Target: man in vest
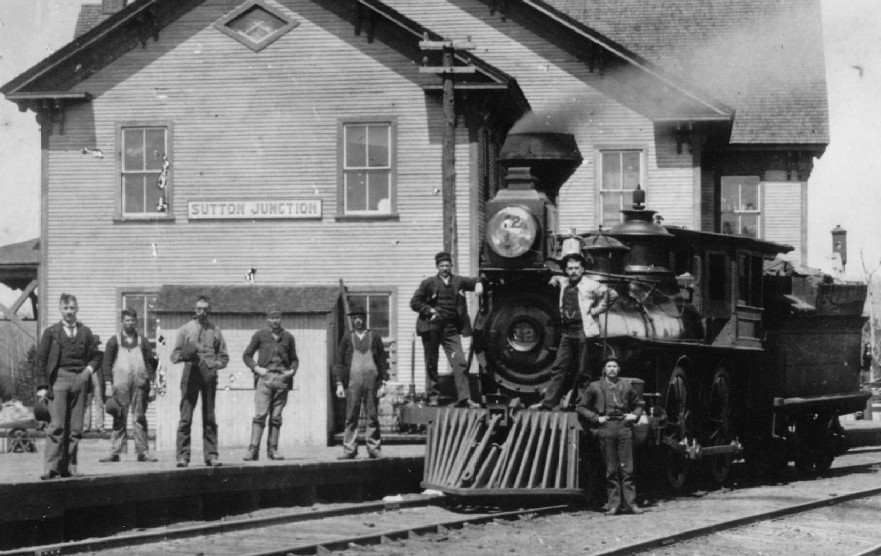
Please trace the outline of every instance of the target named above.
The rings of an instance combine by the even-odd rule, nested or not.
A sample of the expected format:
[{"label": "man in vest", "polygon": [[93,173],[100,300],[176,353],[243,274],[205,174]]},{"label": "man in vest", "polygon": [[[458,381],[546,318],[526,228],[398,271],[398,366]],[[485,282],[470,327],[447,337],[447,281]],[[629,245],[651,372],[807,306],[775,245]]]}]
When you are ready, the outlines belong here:
[{"label": "man in vest", "polygon": [[35,375],[38,403],[48,405],[51,419],[46,436],[44,455],[44,472],[40,479],[45,480],[76,475],[78,444],[82,436],[84,413],[88,387],[92,374],[101,366],[97,340],[90,329],[77,320],[78,304],[76,296],[64,293],[60,296],[59,307],[62,320],[43,331],[38,349]]},{"label": "man in vest", "polygon": [[105,348],[103,368],[105,372],[105,394],[108,399],[107,410],[113,417],[110,453],[99,461],[105,463],[120,461],[120,455],[127,440],[127,419],[130,411],[133,416],[132,425],[138,462],[155,462],[159,460],[149,453],[147,438],[147,423],[146,412],[148,403],[155,398],[155,384],[157,361],[149,341],[137,332],[137,314],[135,310],[126,307],[121,313],[122,331],[108,340]]},{"label": "man in vest", "polygon": [[613,515],[619,513],[642,513],[635,502],[635,489],[632,478],[633,470],[633,426],[639,419],[643,411],[642,403],[629,383],[619,379],[620,361],[614,357],[609,357],[603,361],[603,376],[583,390],[576,405],[576,411],[596,429],[606,466],[608,500],[604,509],[607,515]]},{"label": "man in vest", "polygon": [[278,307],[270,306],[267,311],[268,328],[257,331],[243,353],[243,362],[254,372],[255,388],[255,416],[252,422],[251,439],[244,461],[256,461],[259,457],[259,449],[267,417],[269,420],[269,429],[267,437],[267,457],[271,460],[281,460],[285,458],[277,453],[282,417],[299,363],[294,336],[282,328],[282,313]]},{"label": "man in vest", "polygon": [[562,334],[556,357],[551,370],[551,379],[542,400],[530,408],[549,411],[558,405],[574,375],[575,383],[571,385],[578,391],[590,382],[590,359],[589,346],[600,334],[599,315],[606,311],[617,298],[617,292],[592,279],[583,276],[587,262],[581,251],[580,240],[572,242],[570,247],[564,246],[561,262],[567,277],[555,276],[551,279],[551,284],[560,287],[560,307]]},{"label": "man in vest", "polygon": [[442,344],[452,369],[456,391],[456,405],[463,407],[480,407],[477,403],[472,401],[468,378],[467,364],[461,344],[461,336],[471,336],[471,326],[463,291],[473,291],[478,295],[483,294],[483,286],[479,279],[452,275],[452,258],[448,252],[440,252],[435,257],[437,274],[422,281],[413,296],[410,303],[411,309],[419,314],[417,321],[417,332],[422,340],[427,379],[427,395],[433,403],[438,397],[438,363],[439,349]]},{"label": "man in vest", "polygon": [[367,314],[363,307],[353,305],[349,314],[352,320],[353,330],[345,334],[339,346],[333,372],[337,398],[346,398],[346,414],[343,444],[343,453],[338,459],[353,459],[357,457],[357,433],[362,404],[364,405],[367,418],[365,440],[369,457],[373,459],[381,458],[381,440],[377,409],[378,399],[385,395],[385,385],[389,377],[387,360],[382,340],[379,334],[366,328]]},{"label": "man in vest", "polygon": [[218,371],[226,367],[229,361],[229,357],[224,339],[220,329],[209,320],[210,302],[206,296],[199,296],[195,308],[195,317],[178,330],[173,350],[170,358],[173,363],[185,363],[181,380],[180,422],[177,432],[177,467],[181,468],[189,466],[191,447],[191,429],[193,413],[200,396],[202,400],[203,445],[203,457],[207,466],[219,466],[217,436],[218,430],[215,413],[215,401],[218,378]]}]

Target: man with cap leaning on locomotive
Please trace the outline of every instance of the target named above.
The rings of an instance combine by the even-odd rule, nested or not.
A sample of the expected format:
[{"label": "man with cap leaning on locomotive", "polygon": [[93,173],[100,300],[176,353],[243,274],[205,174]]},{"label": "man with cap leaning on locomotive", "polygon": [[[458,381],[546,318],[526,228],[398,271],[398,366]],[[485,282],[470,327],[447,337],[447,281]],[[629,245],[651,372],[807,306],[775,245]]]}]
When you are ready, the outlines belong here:
[{"label": "man with cap leaning on locomotive", "polygon": [[558,405],[573,374],[573,369],[577,370],[573,387],[578,390],[590,382],[590,366],[589,347],[591,342],[600,335],[599,315],[605,312],[617,298],[617,293],[600,282],[584,276],[585,267],[589,261],[582,255],[580,238],[573,237],[565,241],[560,262],[566,272],[566,277],[554,276],[550,283],[560,288],[559,302],[562,328],[562,334],[556,357],[551,370],[552,374],[549,384],[541,401],[530,407],[534,409],[550,410]]},{"label": "man with cap leaning on locomotive", "polygon": [[581,392],[576,407],[577,413],[588,421],[595,428],[606,465],[607,491],[608,495],[604,509],[607,515],[613,515],[619,513],[643,513],[636,504],[633,480],[633,426],[639,419],[643,410],[642,403],[629,382],[619,379],[620,361],[613,356],[603,360],[602,378],[591,383]]},{"label": "man with cap leaning on locomotive", "polygon": [[193,413],[200,396],[202,400],[203,445],[203,457],[207,466],[219,466],[217,439],[218,430],[215,413],[215,402],[218,377],[218,371],[226,367],[229,361],[229,357],[224,339],[220,329],[209,320],[210,302],[206,296],[199,296],[196,302],[194,318],[185,324],[178,330],[173,350],[170,358],[173,363],[185,363],[181,380],[180,420],[177,432],[176,449],[177,467],[183,468],[189,465],[191,449],[191,429]]},{"label": "man with cap leaning on locomotive", "polygon": [[127,418],[130,410],[133,415],[132,425],[138,462],[155,462],[159,460],[148,452],[146,410],[149,401],[155,399],[155,384],[157,361],[149,341],[137,332],[137,314],[135,310],[127,308],[121,311],[122,330],[107,341],[104,355],[106,410],[113,418],[110,450],[107,456],[98,460],[103,463],[120,462],[120,455],[127,440]]},{"label": "man with cap leaning on locomotive", "polygon": [[483,294],[483,286],[479,279],[452,275],[452,256],[446,252],[440,252],[435,257],[437,275],[427,278],[420,283],[410,302],[411,309],[419,313],[417,321],[417,333],[422,339],[428,384],[427,393],[431,402],[438,398],[438,363],[439,349],[442,345],[452,368],[457,395],[456,406],[465,407],[480,406],[471,400],[467,365],[461,342],[461,336],[471,336],[471,326],[463,291],[473,291],[478,295]]},{"label": "man with cap leaning on locomotive", "polygon": [[86,397],[92,373],[100,369],[101,361],[97,337],[93,335],[90,329],[77,320],[78,302],[74,295],[64,293],[60,295],[59,306],[61,321],[48,327],[42,334],[38,348],[35,374],[38,402],[48,406],[52,421],[46,431],[43,480],[76,475],[78,447],[82,434]]},{"label": "man with cap leaning on locomotive", "polygon": [[384,396],[385,385],[389,378],[389,367],[383,343],[379,334],[366,328],[367,313],[363,307],[353,305],[348,315],[352,320],[353,329],[344,335],[338,349],[333,375],[336,386],[336,396],[341,399],[346,397],[346,413],[343,444],[343,453],[338,459],[353,459],[357,457],[357,433],[362,404],[366,413],[366,421],[365,441],[369,457],[373,459],[381,458],[381,440],[377,409],[378,399]]},{"label": "man with cap leaning on locomotive", "polygon": [[[282,314],[278,306],[270,306],[266,314],[268,327],[255,332],[243,353],[243,362],[254,372],[255,388],[255,416],[252,422],[251,437],[245,461],[256,461],[259,457],[259,449],[267,418],[269,419],[269,429],[267,437],[267,457],[271,460],[281,460],[285,458],[277,453],[282,417],[299,363],[294,336],[282,328]],[[253,358],[257,353],[257,361]]]}]

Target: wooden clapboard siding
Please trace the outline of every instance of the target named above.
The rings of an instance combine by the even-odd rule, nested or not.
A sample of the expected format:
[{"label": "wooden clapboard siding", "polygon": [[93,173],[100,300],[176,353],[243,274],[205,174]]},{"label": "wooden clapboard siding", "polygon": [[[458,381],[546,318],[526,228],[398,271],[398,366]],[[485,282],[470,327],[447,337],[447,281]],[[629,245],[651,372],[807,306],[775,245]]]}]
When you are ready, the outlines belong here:
[{"label": "wooden clapboard siding", "polygon": [[[762,182],[763,203],[762,207],[763,239],[791,245],[795,249],[786,255],[787,259],[803,263],[806,248],[804,237],[807,223],[799,211],[792,210],[793,205],[800,203],[806,186],[806,182]],[[773,219],[767,216],[773,214]]]},{"label": "wooden clapboard siding", "polygon": [[560,191],[559,202],[561,231],[571,227],[584,231],[596,228],[598,207],[596,178],[597,148],[611,146],[646,149],[647,206],[662,213],[666,224],[692,226],[694,221],[693,206],[680,200],[693,197],[692,156],[686,147],[680,155],[675,152],[675,142],[666,139],[662,145],[655,145],[655,134],[652,122],[599,92],[592,84],[601,77],[589,74],[585,64],[526,29],[489,12],[489,8],[482,2],[452,2],[448,0],[387,0],[389,5],[444,36],[455,39],[470,36],[481,58],[515,77],[535,111],[561,110],[565,111],[585,161]]},{"label": "wooden clapboard siding", "polygon": [[[332,327],[333,315],[308,314],[304,315],[285,315],[284,325],[296,338],[300,363],[283,417],[280,447],[303,444],[312,445],[326,445],[331,431],[332,421],[331,416],[329,362],[335,346],[335,335]],[[242,353],[255,330],[266,326],[265,319],[258,315],[226,315],[216,312],[211,319],[222,330],[231,359],[228,368],[219,373],[216,408],[220,448],[242,448],[248,445],[254,409],[253,375],[242,361]],[[158,350],[167,369],[168,393],[156,402],[158,419],[157,430],[157,446],[161,449],[174,449],[179,418],[180,384],[183,365],[171,363],[169,359],[176,330],[191,318],[190,314],[163,315],[163,321],[169,342]],[[201,414],[197,407],[193,422],[193,448],[201,448]]]},{"label": "wooden clapboard siding", "polygon": [[[398,360],[408,362],[416,314],[409,310],[409,298],[421,278],[434,273],[433,254],[441,248],[440,151],[441,110],[439,99],[424,94],[411,63],[379,40],[369,43],[365,35],[355,37],[352,26],[307,0],[277,2],[300,25],[258,54],[212,27],[217,19],[239,5],[239,1],[209,0],[162,31],[159,40],[129,52],[76,87],[95,96],[92,102],[68,110],[64,132],[50,137],[47,253],[49,260],[49,299],[66,290],[79,295],[82,319],[104,337],[117,330],[115,291],[156,289],[163,284],[226,284],[242,282],[247,268],[258,268],[258,283],[283,285],[336,284],[339,278],[362,287],[397,287]],[[395,118],[397,126],[397,221],[337,221],[337,125],[339,118],[367,116]],[[114,222],[115,197],[118,193],[116,127],[126,122],[173,123],[171,177],[173,222]],[[321,198],[324,217],[319,221],[187,221],[186,201],[237,198]],[[457,210],[460,251],[473,248],[470,232],[467,131],[461,125],[457,132]],[[82,147],[103,149],[104,160],[79,154]],[[463,272],[473,273],[467,256],[460,258]],[[422,356],[417,355],[418,373],[422,376]],[[150,256],[155,242],[159,257]]]}]

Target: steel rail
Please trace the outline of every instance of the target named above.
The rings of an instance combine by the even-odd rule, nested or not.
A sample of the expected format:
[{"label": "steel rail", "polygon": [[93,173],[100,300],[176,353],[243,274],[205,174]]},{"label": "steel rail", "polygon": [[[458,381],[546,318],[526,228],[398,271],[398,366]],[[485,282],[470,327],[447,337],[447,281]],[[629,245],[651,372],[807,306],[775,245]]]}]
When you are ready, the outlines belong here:
[{"label": "steel rail", "polygon": [[[881,487],[869,489],[800,504],[704,526],[629,544],[625,546],[593,553],[589,556],[626,556],[666,547],[717,533],[783,517],[789,516],[881,494]],[[868,552],[864,554],[876,554],[873,552]]]},{"label": "steel rail", "polygon": [[443,499],[436,496],[422,496],[422,497],[399,501],[386,501],[349,504],[315,511],[300,509],[269,516],[227,520],[177,528],[118,535],[109,537],[18,548],[6,551],[0,551],[0,556],[41,556],[70,554],[134,546],[171,540],[197,537],[203,535],[223,533],[279,524],[291,523],[364,513],[437,505]]},{"label": "steel rail", "polygon": [[306,544],[292,547],[249,553],[242,556],[286,556],[292,554],[296,555],[329,554],[333,551],[378,544],[399,540],[410,539],[413,535],[418,536],[435,533],[443,533],[448,530],[460,528],[468,525],[481,524],[498,520],[514,519],[527,515],[544,515],[562,512],[574,508],[568,504],[557,505],[532,508],[523,508],[511,511],[482,514],[481,515],[442,521],[399,529],[382,531],[364,535]]}]

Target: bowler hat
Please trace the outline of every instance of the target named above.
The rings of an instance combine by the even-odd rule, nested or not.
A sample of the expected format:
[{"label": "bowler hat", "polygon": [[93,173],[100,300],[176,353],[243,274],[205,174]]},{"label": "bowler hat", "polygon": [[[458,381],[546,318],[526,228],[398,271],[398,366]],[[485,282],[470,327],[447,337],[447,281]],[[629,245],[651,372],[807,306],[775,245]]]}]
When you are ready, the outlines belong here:
[{"label": "bowler hat", "polygon": [[47,423],[51,421],[51,416],[48,407],[48,402],[42,398],[38,398],[34,403],[33,408],[35,420],[45,422]]},{"label": "bowler hat", "polygon": [[105,407],[105,412],[115,418],[119,418],[122,410],[122,407],[119,401],[115,396],[112,396],[105,401],[104,409]]},{"label": "bowler hat", "polygon": [[363,306],[359,305],[351,305],[348,314],[348,316],[362,315],[366,316],[367,313]]},{"label": "bowler hat", "polygon": [[443,261],[452,262],[452,258],[450,253],[442,251],[443,252],[438,252],[435,256],[436,265],[441,263]]},{"label": "bowler hat", "polygon": [[601,361],[600,368],[602,370],[608,362],[613,361],[617,363],[618,363],[619,367],[623,365],[622,364],[621,360],[616,356],[612,355],[605,358]]}]

